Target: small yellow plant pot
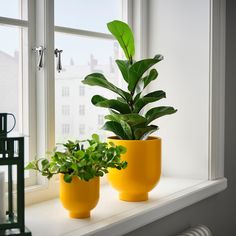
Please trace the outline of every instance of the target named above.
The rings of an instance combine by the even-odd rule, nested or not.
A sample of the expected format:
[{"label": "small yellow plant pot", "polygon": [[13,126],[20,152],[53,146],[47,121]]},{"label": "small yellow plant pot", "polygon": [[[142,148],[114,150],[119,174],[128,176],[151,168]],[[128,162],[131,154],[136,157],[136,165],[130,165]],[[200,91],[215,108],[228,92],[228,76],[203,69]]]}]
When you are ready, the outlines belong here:
[{"label": "small yellow plant pot", "polygon": [[109,169],[108,180],[115,189],[119,191],[119,196],[120,200],[128,201],[131,202],[144,201],[148,200],[148,192],[152,190],[156,185],[160,179],[161,171],[161,139],[156,137],[150,137],[146,140],[121,140],[114,137],[108,138],[108,142],[112,142],[116,145],[121,145],[127,148],[127,152],[122,155],[121,159],[127,161],[128,165],[126,169],[120,171],[115,169]]},{"label": "small yellow plant pot", "polygon": [[99,177],[94,178],[88,181],[83,181],[78,178],[79,177],[74,176],[71,183],[66,183],[63,178],[64,178],[64,174],[60,174],[60,199],[64,208],[68,210],[69,212],[69,216],[72,218],[86,218],[90,217],[90,211],[97,205],[99,198],[100,181]]}]

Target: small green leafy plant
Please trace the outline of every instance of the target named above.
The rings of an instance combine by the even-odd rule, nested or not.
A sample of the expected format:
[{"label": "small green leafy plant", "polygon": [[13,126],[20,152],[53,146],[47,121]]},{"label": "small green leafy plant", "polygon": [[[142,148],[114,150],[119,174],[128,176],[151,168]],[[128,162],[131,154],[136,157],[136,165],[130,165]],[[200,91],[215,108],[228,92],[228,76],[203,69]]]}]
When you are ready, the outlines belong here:
[{"label": "small green leafy plant", "polygon": [[[158,129],[158,126],[150,124],[154,120],[163,116],[175,113],[177,110],[172,107],[166,106],[161,106],[152,108],[143,115],[142,114],[143,108],[148,104],[159,100],[166,97],[165,91],[159,90],[143,95],[143,91],[151,82],[157,78],[158,74],[156,69],[148,70],[157,63],[163,60],[163,56],[157,54],[154,58],[150,58],[138,61],[134,61],[135,47],[133,33],[129,26],[125,23],[117,20],[107,24],[109,30],[118,41],[125,54],[127,60],[116,60],[117,65],[122,74],[123,78],[127,84],[128,92],[114,85],[107,80],[103,74],[99,73],[93,73],[86,76],[82,83],[92,86],[99,86],[109,90],[118,95],[117,99],[109,99],[99,95],[93,96],[91,101],[96,106],[110,109],[110,114],[104,117],[108,120],[104,125],[103,129],[114,132],[120,139],[129,140],[139,140],[145,139],[152,133]],[[150,72],[147,74],[144,72]]]},{"label": "small green leafy plant", "polygon": [[[126,168],[128,162],[121,161],[120,156],[126,152],[126,149],[122,146],[116,146],[112,143],[108,143],[110,144],[100,142],[99,135],[93,134],[91,140],[81,141],[74,141],[76,142],[69,141],[63,145],[65,151],[58,151],[57,149],[53,152],[49,154],[49,159],[45,158],[33,161],[28,164],[25,169],[28,170],[34,170],[38,171],[49,179],[54,175],[60,173],[64,174],[64,181],[70,183],[73,176],[78,176],[82,180],[88,181],[92,178],[102,176],[108,172],[108,168],[115,168],[119,170]],[[88,143],[88,147],[84,148],[84,143]]]}]

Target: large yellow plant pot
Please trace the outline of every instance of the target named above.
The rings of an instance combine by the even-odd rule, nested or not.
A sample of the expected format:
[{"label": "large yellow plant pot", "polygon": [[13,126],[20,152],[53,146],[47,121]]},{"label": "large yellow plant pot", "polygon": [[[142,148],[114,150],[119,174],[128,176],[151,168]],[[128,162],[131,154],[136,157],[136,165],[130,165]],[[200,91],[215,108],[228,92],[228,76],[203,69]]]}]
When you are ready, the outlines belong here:
[{"label": "large yellow plant pot", "polygon": [[152,190],[156,185],[160,179],[161,171],[161,139],[154,137],[150,137],[146,140],[120,140],[115,137],[108,138],[108,142],[112,142],[116,145],[121,145],[127,148],[127,152],[121,156],[122,160],[128,161],[128,165],[126,169],[120,171],[115,169],[109,169],[108,180],[115,189],[119,191],[119,196],[120,200],[128,201],[132,202],[148,200],[148,192]]},{"label": "large yellow plant pot", "polygon": [[62,174],[60,174],[60,199],[64,208],[68,210],[71,218],[85,218],[90,217],[90,212],[97,204],[99,199],[99,195],[100,183],[99,177],[97,177],[88,181],[83,181],[79,179],[80,178],[74,176],[71,183],[66,183],[63,178],[65,176]]}]

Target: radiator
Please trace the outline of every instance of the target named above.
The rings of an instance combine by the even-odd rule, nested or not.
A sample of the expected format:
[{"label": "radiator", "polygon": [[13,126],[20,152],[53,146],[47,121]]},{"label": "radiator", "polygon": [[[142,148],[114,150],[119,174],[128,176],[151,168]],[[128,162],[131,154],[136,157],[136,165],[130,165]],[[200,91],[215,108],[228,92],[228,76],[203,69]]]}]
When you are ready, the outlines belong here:
[{"label": "radiator", "polygon": [[183,232],[175,236],[212,236],[212,234],[209,228],[203,225],[200,225],[190,228]]}]

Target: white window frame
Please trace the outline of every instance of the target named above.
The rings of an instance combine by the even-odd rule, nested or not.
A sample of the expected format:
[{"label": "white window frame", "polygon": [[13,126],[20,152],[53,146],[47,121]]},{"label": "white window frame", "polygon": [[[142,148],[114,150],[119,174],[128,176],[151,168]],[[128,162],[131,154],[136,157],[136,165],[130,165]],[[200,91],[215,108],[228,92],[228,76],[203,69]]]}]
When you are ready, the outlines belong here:
[{"label": "white window frame", "polygon": [[[111,35],[107,34],[58,26],[54,26],[54,1],[49,0],[31,1],[31,5],[35,4],[38,11],[36,15],[36,45],[42,45],[46,48],[44,69],[36,72],[36,82],[37,94],[40,95],[40,99],[37,99],[37,144],[38,155],[41,156],[48,150],[52,150],[55,142],[55,113],[54,96],[55,92],[54,71],[54,31],[91,37],[112,39]],[[211,0],[211,18],[210,53],[210,108],[209,112],[210,116],[209,123],[209,175],[208,180],[224,179],[224,111],[225,55],[225,0]],[[136,59],[143,58],[148,56],[147,42],[148,28],[147,1],[137,0],[123,0],[123,17],[132,27],[137,40],[136,51]],[[26,204],[30,204],[58,196],[59,182],[54,179],[48,182],[45,178],[38,176],[36,185],[26,189]],[[33,115],[30,119],[34,118]]]},{"label": "white window frame", "polygon": [[[35,57],[33,54],[31,49],[34,47],[35,37],[35,32],[34,1],[28,0],[20,0],[20,11],[22,19],[18,19],[6,17],[0,17],[0,23],[4,26],[14,26],[28,29],[27,30],[27,35],[28,47],[26,51],[24,46],[23,39],[26,36],[23,36],[24,32],[22,32],[21,37],[21,49],[22,51],[20,59],[22,66],[20,70],[20,74],[22,81],[20,94],[21,100],[21,112],[24,116],[24,120],[19,120],[20,128],[23,134],[29,137],[29,142],[25,143],[30,148],[28,153],[30,161],[34,158],[37,152],[36,143],[36,134],[35,130],[36,124],[35,93],[36,95],[35,84]],[[29,172],[29,177],[25,178],[25,185],[30,186],[36,183],[36,174],[32,171]],[[24,65],[25,59],[23,58],[27,58],[28,65],[25,69]],[[27,11],[28,19],[26,20],[23,19],[23,16]],[[27,117],[25,114],[28,114]]]},{"label": "white window frame", "polygon": [[[37,120],[36,130],[37,136],[37,156],[44,156],[48,150],[52,150],[55,145],[55,104],[54,100],[55,94],[55,83],[54,79],[55,75],[54,68],[54,32],[59,32],[74,35],[90,37],[94,38],[114,40],[113,36],[110,34],[91,31],[59,26],[54,26],[54,0],[32,0],[32,8],[37,9],[35,21],[36,36],[35,45],[39,46],[41,45],[46,49],[44,55],[44,63],[42,71],[36,70],[36,80],[35,84],[37,96],[36,102],[37,116],[35,120]],[[37,180],[35,185],[26,188],[26,205],[28,205],[49,199],[59,196],[59,184],[57,176],[49,181],[37,173]],[[131,5],[128,0],[122,0],[123,9],[122,10],[123,14],[121,18],[125,19],[129,15],[127,11],[130,11]]]}]

